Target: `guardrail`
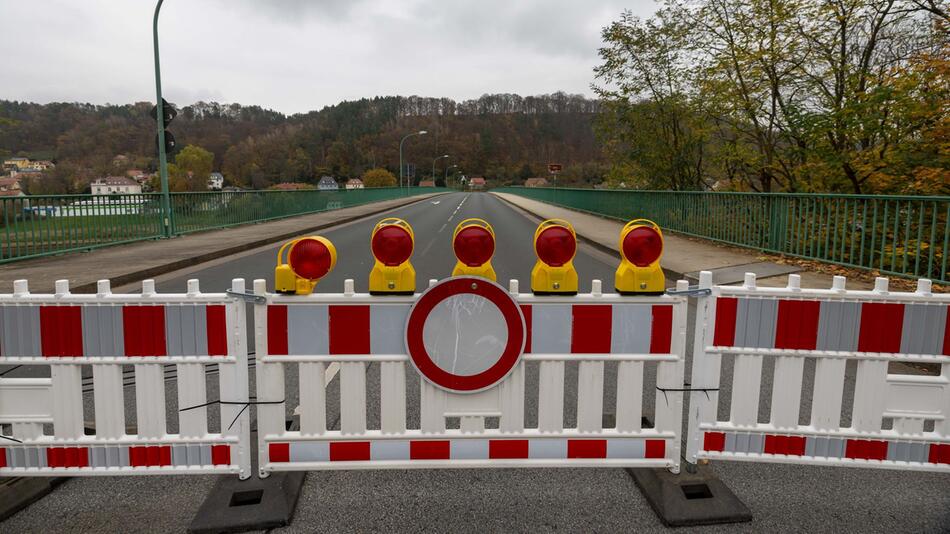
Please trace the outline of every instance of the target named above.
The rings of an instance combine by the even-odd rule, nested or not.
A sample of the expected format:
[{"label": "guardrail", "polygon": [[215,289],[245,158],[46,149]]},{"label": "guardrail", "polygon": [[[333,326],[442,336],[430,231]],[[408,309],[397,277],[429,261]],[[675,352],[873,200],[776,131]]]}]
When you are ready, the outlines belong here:
[{"label": "guardrail", "polygon": [[[100,196],[82,195],[43,195],[0,198],[0,263],[67,252],[81,251],[124,243],[163,237],[161,195],[156,193]],[[226,192],[171,193],[171,232],[176,235],[265,221],[444,190],[440,188],[398,188],[394,187],[328,191],[311,190],[293,191],[250,191]]]},{"label": "guardrail", "polygon": [[817,194],[792,194],[610,190],[507,187],[496,190],[624,221],[641,217],[653,220],[666,230],[759,250],[908,277],[921,277],[950,284],[947,253],[950,236],[950,197]]}]

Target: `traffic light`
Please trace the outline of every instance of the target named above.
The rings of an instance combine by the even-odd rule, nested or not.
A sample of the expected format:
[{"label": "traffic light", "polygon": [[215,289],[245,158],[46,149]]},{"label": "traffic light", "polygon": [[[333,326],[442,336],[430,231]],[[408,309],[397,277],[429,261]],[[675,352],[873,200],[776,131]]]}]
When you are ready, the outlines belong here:
[{"label": "traffic light", "polygon": [[[279,250],[277,256],[277,266],[275,270],[275,288],[278,293],[304,295],[310,294],[319,280],[326,276],[335,267],[337,256],[335,248],[329,240],[320,236],[309,236],[296,239],[284,244]],[[288,248],[287,263],[282,263],[281,257]]]},{"label": "traffic light", "polygon": [[538,259],[531,273],[531,289],[534,294],[576,294],[578,290],[578,277],[572,261],[576,253],[576,235],[571,223],[561,219],[550,219],[542,222],[536,230],[534,237],[534,246]]},{"label": "traffic light", "polygon": [[452,272],[452,276],[468,275],[479,276],[496,282],[496,274],[491,264],[491,259],[495,249],[495,235],[492,226],[482,219],[471,218],[461,221],[457,226],[453,235],[453,249],[458,260]]},{"label": "traffic light", "polygon": [[620,233],[619,246],[622,260],[616,272],[615,287],[618,293],[626,295],[653,295],[665,293],[665,277],[659,262],[663,251],[663,239],[660,227],[654,222],[644,219],[636,219],[627,223]]},{"label": "traffic light", "polygon": [[[165,142],[164,147],[166,154],[172,154],[177,146],[174,136],[167,129],[170,123],[174,120],[178,113],[174,106],[163,99],[162,100],[162,111],[163,125],[165,129],[163,133]],[[150,110],[150,115],[154,120],[158,121],[158,106],[156,105]],[[159,134],[156,134],[156,147],[159,147],[161,141]]]},{"label": "traffic light", "polygon": [[411,227],[406,221],[396,218],[387,218],[378,222],[373,230],[371,240],[371,249],[376,261],[369,277],[369,289],[371,294],[384,295],[412,295],[415,291],[415,271],[409,260],[412,254],[414,245],[414,235]]}]

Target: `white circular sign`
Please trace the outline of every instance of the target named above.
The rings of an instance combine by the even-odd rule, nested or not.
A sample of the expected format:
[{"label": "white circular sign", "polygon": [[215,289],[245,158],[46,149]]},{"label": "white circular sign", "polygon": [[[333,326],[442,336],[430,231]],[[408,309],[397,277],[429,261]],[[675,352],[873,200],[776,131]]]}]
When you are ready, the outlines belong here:
[{"label": "white circular sign", "polygon": [[526,339],[524,317],[516,301],[500,286],[484,278],[466,276],[447,279],[433,286],[421,295],[411,309],[406,326],[406,346],[412,362],[423,377],[435,386],[457,393],[475,392],[490,388],[503,380],[519,361]]}]

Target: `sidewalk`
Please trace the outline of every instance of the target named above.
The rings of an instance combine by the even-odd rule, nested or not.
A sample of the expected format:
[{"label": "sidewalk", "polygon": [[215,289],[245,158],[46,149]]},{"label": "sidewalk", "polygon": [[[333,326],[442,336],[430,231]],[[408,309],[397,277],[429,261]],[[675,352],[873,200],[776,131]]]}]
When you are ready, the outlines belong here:
[{"label": "sidewalk", "polygon": [[[668,278],[678,279],[685,278],[696,284],[700,271],[708,270],[713,272],[713,283],[723,285],[742,283],[745,272],[756,273],[758,285],[766,287],[784,287],[787,283],[787,275],[793,273],[801,276],[801,288],[831,288],[832,275],[802,270],[797,266],[765,261],[755,252],[696,238],[682,236],[668,231],[663,234],[665,243],[662,266]],[[623,224],[618,221],[557,206],[507,193],[492,193],[515,206],[542,219],[561,218],[570,221],[580,238],[598,248],[619,257],[618,240]],[[874,284],[861,280],[849,280],[847,287],[851,289],[872,289]]]},{"label": "sidewalk", "polygon": [[11,292],[14,279],[29,279],[31,292],[53,292],[55,280],[67,278],[73,293],[95,293],[97,280],[111,279],[112,288],[272,243],[274,243],[420,201],[441,193],[420,195],[288,218],[264,223],[244,225],[226,229],[206,231],[173,238],[147,241],[16,262],[0,266],[0,293]]}]

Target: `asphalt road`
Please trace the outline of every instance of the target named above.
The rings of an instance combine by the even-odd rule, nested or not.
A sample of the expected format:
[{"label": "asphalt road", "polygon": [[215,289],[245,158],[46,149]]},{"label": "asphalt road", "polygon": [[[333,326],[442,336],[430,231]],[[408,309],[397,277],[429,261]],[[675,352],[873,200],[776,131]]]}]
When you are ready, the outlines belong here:
[{"label": "asphalt road", "polygon": [[[333,471],[308,473],[292,525],[280,531],[599,531],[664,530],[627,473],[620,469],[514,469],[502,470]],[[755,519],[751,524],[700,528],[704,531],[800,531],[937,532],[950,530],[950,478],[946,475],[877,470],[719,462],[713,468],[753,511]],[[0,525],[0,531],[127,531],[160,532],[185,530],[213,483],[214,477],[176,477],[79,478],[68,481],[50,495]],[[389,215],[405,218],[415,228],[416,246],[413,258],[420,289],[428,279],[448,276],[454,264],[450,241],[455,224],[467,217],[483,217],[493,224],[498,238],[494,265],[501,283],[516,277],[526,291],[534,258],[531,241],[536,222],[491,195],[456,193],[393,210]],[[229,287],[231,278],[266,278],[271,288],[277,246],[270,246],[158,278],[156,284],[160,292],[184,291],[186,280],[197,277],[204,291],[220,291]],[[334,242],[340,255],[336,269],[316,289],[322,292],[340,292],[345,278],[355,278],[357,291],[365,291],[372,258],[368,243],[375,218],[337,227],[323,234]],[[609,292],[616,260],[601,251],[582,245],[575,260],[584,292],[594,278],[601,279]],[[370,366],[367,372],[368,424],[379,423],[378,367]],[[536,424],[537,368],[529,365],[526,380],[526,424]],[[410,379],[408,409],[410,428],[418,424],[418,378]],[[328,422],[338,420],[338,379],[333,381],[328,392]],[[287,371],[288,412],[296,405],[297,379],[293,365]],[[571,398],[576,386],[576,368],[568,367],[566,398]],[[174,386],[170,381],[167,396],[169,414],[177,410]],[[612,405],[616,390],[605,386],[605,408]],[[771,390],[771,374],[768,367],[763,371],[763,390]],[[649,372],[644,381],[644,391],[652,392],[655,378]],[[574,408],[565,405],[565,424],[573,424]],[[134,395],[127,394],[127,413],[134,416]],[[652,411],[652,393],[644,396],[644,413]],[[85,418],[92,420],[93,407],[88,394]],[[768,417],[766,394],[759,412]],[[607,385],[616,369],[608,365]],[[215,398],[214,387],[209,387],[208,398]],[[806,372],[806,388],[813,377]],[[732,376],[727,365],[722,376]]]}]

